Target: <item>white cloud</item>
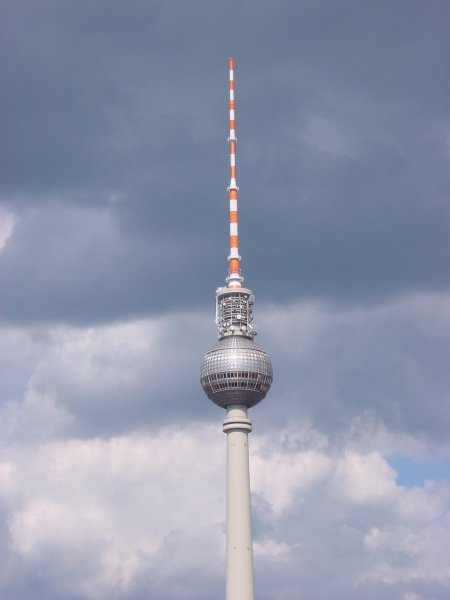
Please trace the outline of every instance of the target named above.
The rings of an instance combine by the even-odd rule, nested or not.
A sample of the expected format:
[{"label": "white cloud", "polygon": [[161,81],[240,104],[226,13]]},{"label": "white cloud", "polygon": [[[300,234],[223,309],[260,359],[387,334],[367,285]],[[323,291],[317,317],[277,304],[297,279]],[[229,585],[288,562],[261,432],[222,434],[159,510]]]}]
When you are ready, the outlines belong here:
[{"label": "white cloud", "polygon": [[372,561],[361,575],[360,580],[382,581],[389,584],[398,582],[435,581],[444,586],[450,586],[450,568],[447,563],[450,550],[450,540],[448,534],[450,523],[449,512],[450,486],[433,484],[422,488],[400,489],[392,508],[389,520],[380,527],[372,527],[364,537],[364,545]]},{"label": "white cloud", "polygon": [[278,560],[282,561],[288,559],[292,553],[300,544],[292,546],[284,542],[280,542],[274,539],[266,538],[261,540],[257,540],[254,544],[254,555],[257,557],[267,558],[270,560]]},{"label": "white cloud", "polygon": [[[164,430],[152,437],[136,435],[105,440],[76,440],[43,444],[38,448],[12,447],[4,458],[1,467],[2,498],[9,508],[8,519],[12,549],[31,569],[43,567],[54,575],[66,571],[60,592],[81,593],[85,598],[119,597],[130,592],[151,573],[154,583],[164,581],[170,587],[170,577],[209,560],[213,554],[218,565],[223,544],[223,489],[224,457],[220,442],[224,441],[214,429],[202,427],[202,436],[195,436],[193,431]],[[91,561],[96,569],[88,569],[82,557]]]},{"label": "white cloud", "polygon": [[[220,432],[223,413],[205,399],[198,382],[198,366],[211,341],[211,326],[199,313],[174,314],[160,318],[83,328],[56,326],[6,330],[1,342],[6,362],[21,366],[10,375],[10,401],[2,408],[3,444],[0,490],[7,544],[0,547],[9,565],[1,584],[8,595],[18,595],[18,581],[39,576],[48,597],[117,598],[165,595],[165,599],[193,598],[201,581],[203,599],[222,592],[224,563],[225,477],[225,436]],[[430,437],[435,425],[429,423],[428,436],[418,436],[408,422],[399,434],[386,417],[390,408],[367,401],[358,403],[345,396],[352,391],[354,374],[364,372],[368,383],[379,343],[384,348],[383,364],[403,365],[405,356],[419,366],[432,394],[439,394],[428,367],[442,343],[443,297],[405,297],[378,307],[342,308],[311,304],[261,311],[261,319],[278,323],[275,330],[264,325],[264,344],[275,362],[275,384],[268,398],[251,413],[254,425],[250,443],[257,583],[262,600],[275,598],[282,576],[286,598],[292,597],[292,590],[314,590],[310,597],[320,600],[332,589],[335,600],[355,598],[356,591],[370,599],[369,588],[389,600],[410,594],[422,595],[422,585],[450,586],[446,557],[450,551],[446,533],[450,495],[448,484],[431,482],[411,489],[396,484],[396,474],[386,458],[395,451],[412,456],[448,455],[448,443]],[[323,422],[314,411],[315,402],[334,389],[336,393],[324,403]],[[346,415],[340,427],[329,427],[338,412]],[[393,378],[379,388],[391,395]],[[414,410],[420,394],[401,409]],[[400,376],[408,389],[408,372]],[[432,355],[424,355],[422,343]]]},{"label": "white cloud", "polygon": [[311,449],[305,449],[299,452],[289,451],[281,444],[277,444],[275,440],[269,440],[265,438],[256,438],[256,443],[252,443],[252,489],[254,493],[262,496],[275,515],[280,515],[290,509],[295,498],[299,498],[303,492],[312,488],[329,475],[332,467],[332,462],[324,452]]},{"label": "white cloud", "polygon": [[[167,598],[178,598],[177,583],[184,578],[192,584],[194,579],[210,591],[221,581],[224,567],[225,469],[225,438],[219,427],[195,422],[185,429],[165,428],[150,435],[135,434],[105,439],[73,440],[43,443],[38,446],[14,445],[4,452],[0,470],[1,499],[4,503],[10,538],[10,553],[20,558],[29,573],[39,569],[48,579],[47,584],[61,594],[78,594],[88,599],[107,597],[121,598],[163,585]],[[370,582],[380,586],[407,583],[414,592],[414,583],[431,581],[450,586],[450,575],[446,559],[450,550],[447,533],[450,486],[433,484],[410,489],[395,485],[394,473],[380,453],[364,454],[327,445],[320,450],[289,442],[289,431],[269,438],[252,433],[251,445],[254,516],[259,524],[255,529],[255,561],[274,578],[263,598],[270,598],[276,586],[275,565],[286,565],[289,588],[306,586],[311,570],[322,579],[335,579],[345,590]],[[293,426],[294,441],[303,435]],[[184,597],[195,597],[191,588]]]},{"label": "white cloud", "polygon": [[11,236],[12,236],[14,228],[15,220],[13,213],[0,206],[0,252],[4,247]]},{"label": "white cloud", "polygon": [[396,491],[395,478],[396,474],[379,452],[373,452],[367,455],[361,455],[351,451],[347,451],[337,462],[334,470],[335,486],[349,501],[359,504],[376,501],[391,501]]}]

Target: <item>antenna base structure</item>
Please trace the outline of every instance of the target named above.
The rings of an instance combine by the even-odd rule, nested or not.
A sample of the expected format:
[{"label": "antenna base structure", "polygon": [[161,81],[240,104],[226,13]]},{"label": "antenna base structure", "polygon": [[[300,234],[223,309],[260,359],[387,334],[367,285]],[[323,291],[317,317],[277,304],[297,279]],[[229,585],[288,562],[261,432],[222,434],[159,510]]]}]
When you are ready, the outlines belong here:
[{"label": "antenna base structure", "polygon": [[[228,285],[228,287],[233,288],[240,288],[244,280],[243,276],[240,273],[230,272],[226,279],[226,281]],[[231,261],[230,257],[229,258]]]},{"label": "antenna base structure", "polygon": [[253,338],[257,333],[257,327],[253,324],[252,307],[255,298],[250,289],[219,288],[216,293],[216,323],[218,327],[218,341],[205,355],[201,368],[201,384],[208,398],[223,409],[236,405],[243,405],[250,409],[264,399],[272,384],[273,372],[271,362],[265,350],[255,343]]}]

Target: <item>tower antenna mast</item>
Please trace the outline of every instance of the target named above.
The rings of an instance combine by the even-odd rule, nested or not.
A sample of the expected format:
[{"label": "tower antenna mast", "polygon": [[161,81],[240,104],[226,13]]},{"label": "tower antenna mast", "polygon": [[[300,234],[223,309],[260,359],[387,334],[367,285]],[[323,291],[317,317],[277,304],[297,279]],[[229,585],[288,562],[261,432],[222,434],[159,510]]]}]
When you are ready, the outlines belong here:
[{"label": "tower antenna mast", "polygon": [[234,90],[234,61],[231,57],[229,60],[229,125],[230,129],[228,141],[229,141],[230,161],[230,184],[228,188],[230,209],[230,254],[228,258],[229,262],[229,274],[227,280],[229,288],[240,288],[244,278],[241,276],[240,263],[241,258],[239,254],[238,245],[238,187],[236,181],[236,146],[237,140],[235,132],[235,113]]}]

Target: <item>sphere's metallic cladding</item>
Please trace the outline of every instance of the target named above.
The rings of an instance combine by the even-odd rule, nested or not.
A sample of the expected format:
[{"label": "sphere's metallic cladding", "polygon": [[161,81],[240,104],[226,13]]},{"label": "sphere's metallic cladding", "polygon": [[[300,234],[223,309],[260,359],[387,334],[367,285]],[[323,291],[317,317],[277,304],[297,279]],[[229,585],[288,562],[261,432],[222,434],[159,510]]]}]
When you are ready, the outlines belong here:
[{"label": "sphere's metallic cladding", "polygon": [[205,356],[201,368],[201,383],[206,394],[216,404],[224,408],[233,405],[244,405],[249,408],[260,402],[267,395],[273,379],[273,372],[270,360],[266,352],[252,340],[241,336],[232,336],[220,340],[211,348]]}]

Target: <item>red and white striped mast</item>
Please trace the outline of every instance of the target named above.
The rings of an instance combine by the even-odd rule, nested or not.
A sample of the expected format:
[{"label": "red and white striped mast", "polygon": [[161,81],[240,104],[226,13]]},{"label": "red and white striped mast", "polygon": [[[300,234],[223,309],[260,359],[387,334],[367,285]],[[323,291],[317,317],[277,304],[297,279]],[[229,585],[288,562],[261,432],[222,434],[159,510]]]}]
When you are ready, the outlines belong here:
[{"label": "red and white striped mast", "polygon": [[235,114],[234,91],[234,63],[233,58],[229,58],[229,125],[230,131],[228,140],[230,153],[230,184],[228,188],[229,193],[230,215],[230,254],[228,258],[229,262],[229,274],[227,278],[228,288],[240,288],[243,281],[240,269],[240,263],[241,257],[239,256],[238,243],[238,187],[236,181],[236,145],[237,139],[235,133]]}]

